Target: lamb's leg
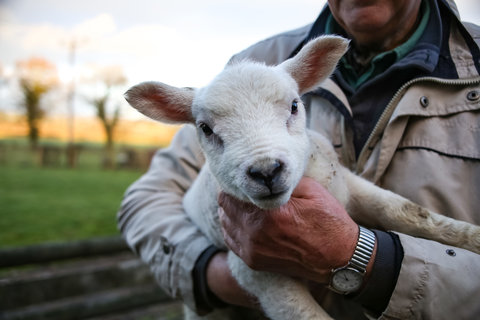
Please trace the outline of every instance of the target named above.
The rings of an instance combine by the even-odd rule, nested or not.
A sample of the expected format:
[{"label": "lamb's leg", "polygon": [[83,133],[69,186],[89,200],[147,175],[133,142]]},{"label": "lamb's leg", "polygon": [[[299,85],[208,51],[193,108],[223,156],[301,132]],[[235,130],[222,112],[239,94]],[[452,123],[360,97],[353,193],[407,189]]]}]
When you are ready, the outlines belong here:
[{"label": "lamb's leg", "polygon": [[289,320],[293,319],[304,320],[321,320],[332,319],[320,306],[311,295],[305,284],[291,278],[282,275],[264,272],[255,271],[251,269],[237,256],[233,252],[229,252],[228,259],[229,264],[232,274],[243,288],[258,299],[265,314],[272,320]]},{"label": "lamb's leg", "polygon": [[350,193],[350,198],[347,209],[357,223],[363,224],[370,227],[379,227],[386,230],[392,230],[415,236],[437,241],[445,244],[466,249],[480,254],[480,227],[469,223],[453,219],[430,211],[392,192],[383,189],[366,180],[355,175],[347,170],[345,172],[346,181],[348,185]]}]

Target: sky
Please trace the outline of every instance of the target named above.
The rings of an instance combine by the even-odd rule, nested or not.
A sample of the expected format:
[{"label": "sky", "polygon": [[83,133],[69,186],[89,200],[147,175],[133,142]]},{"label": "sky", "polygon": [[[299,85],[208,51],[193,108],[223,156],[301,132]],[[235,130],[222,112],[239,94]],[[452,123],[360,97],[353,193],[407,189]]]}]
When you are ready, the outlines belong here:
[{"label": "sky", "polygon": [[[202,86],[219,73],[233,54],[260,40],[277,33],[302,26],[315,20],[326,0],[139,0],[132,1],[120,0],[0,0],[0,69],[4,80],[0,83],[0,110],[14,110],[13,105],[18,97],[7,88],[17,61],[35,57],[42,57],[52,62],[57,66],[62,83],[67,85],[74,76],[80,96],[82,80],[93,68],[101,66],[116,66],[122,68],[128,82],[114,95],[118,103],[123,103],[128,117],[137,115],[123,101],[121,91],[141,81],[155,80],[178,86]],[[462,19],[480,24],[480,0],[456,0]],[[76,113],[82,115],[93,115],[93,110],[77,97],[75,105]],[[69,61],[69,45],[74,41],[76,45],[74,66]],[[60,99],[56,111],[61,113],[62,108]]]}]

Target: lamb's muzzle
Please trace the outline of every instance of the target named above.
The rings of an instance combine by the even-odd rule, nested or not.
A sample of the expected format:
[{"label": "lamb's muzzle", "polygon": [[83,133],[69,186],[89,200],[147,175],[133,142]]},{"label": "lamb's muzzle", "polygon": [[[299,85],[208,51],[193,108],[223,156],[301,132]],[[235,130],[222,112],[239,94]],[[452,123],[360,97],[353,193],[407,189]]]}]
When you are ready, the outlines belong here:
[{"label": "lamb's muzzle", "polygon": [[286,190],[281,184],[280,179],[283,172],[284,166],[283,162],[280,160],[274,160],[270,163],[264,164],[265,165],[259,164],[253,165],[248,168],[247,173],[248,177],[254,182],[262,186],[268,187],[269,194],[266,196],[273,196],[277,194],[285,192]]}]

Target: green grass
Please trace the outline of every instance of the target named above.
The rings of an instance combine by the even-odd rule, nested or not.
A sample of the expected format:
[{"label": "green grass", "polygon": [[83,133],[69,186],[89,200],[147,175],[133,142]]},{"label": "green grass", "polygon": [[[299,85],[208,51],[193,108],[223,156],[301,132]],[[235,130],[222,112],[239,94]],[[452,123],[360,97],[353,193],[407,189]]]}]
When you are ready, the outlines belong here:
[{"label": "green grass", "polygon": [[116,213],[126,188],[142,174],[138,171],[118,171],[86,170],[52,169],[32,167],[0,166],[0,247],[25,245],[50,241],[65,241],[118,234],[116,226]]}]

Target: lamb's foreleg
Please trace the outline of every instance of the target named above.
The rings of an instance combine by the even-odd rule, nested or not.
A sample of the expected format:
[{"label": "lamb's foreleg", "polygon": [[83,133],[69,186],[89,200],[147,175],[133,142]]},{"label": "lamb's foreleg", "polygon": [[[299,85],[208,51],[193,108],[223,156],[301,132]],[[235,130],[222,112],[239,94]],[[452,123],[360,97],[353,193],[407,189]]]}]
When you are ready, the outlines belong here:
[{"label": "lamb's foreleg", "polygon": [[369,227],[374,227],[401,232],[412,236],[419,237],[436,241],[475,252],[480,254],[480,227],[466,222],[453,219],[433,212],[420,206],[401,196],[387,190],[383,189],[364,179],[357,176],[345,169],[345,175],[350,193],[350,199],[347,206],[348,211],[356,222]]},{"label": "lamb's foreleg", "polygon": [[273,320],[289,320],[293,319],[304,320],[323,320],[332,319],[313,298],[305,284],[291,278],[278,274],[256,271],[251,269],[237,256],[233,252],[229,252],[228,258],[229,266],[233,275],[241,286],[251,294],[257,298],[263,310],[268,317]]}]

